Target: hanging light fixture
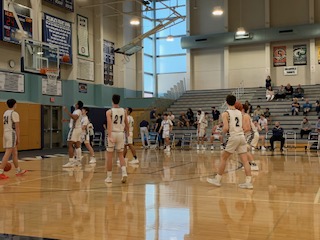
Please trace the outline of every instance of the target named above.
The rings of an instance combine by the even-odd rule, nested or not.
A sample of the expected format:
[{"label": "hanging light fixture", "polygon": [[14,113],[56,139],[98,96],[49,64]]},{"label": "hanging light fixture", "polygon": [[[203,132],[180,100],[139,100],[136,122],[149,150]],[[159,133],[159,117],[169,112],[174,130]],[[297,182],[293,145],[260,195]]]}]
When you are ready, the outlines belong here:
[{"label": "hanging light fixture", "polygon": [[135,25],[136,26],[140,24],[140,20],[137,18],[135,17],[131,19],[130,22],[131,25]]},{"label": "hanging light fixture", "polygon": [[216,8],[215,6],[212,12],[213,15],[216,16],[221,16],[223,14],[223,10],[220,6],[216,6]]},{"label": "hanging light fixture", "polygon": [[171,34],[167,36],[166,41],[171,42],[175,41],[174,40],[174,38]]}]

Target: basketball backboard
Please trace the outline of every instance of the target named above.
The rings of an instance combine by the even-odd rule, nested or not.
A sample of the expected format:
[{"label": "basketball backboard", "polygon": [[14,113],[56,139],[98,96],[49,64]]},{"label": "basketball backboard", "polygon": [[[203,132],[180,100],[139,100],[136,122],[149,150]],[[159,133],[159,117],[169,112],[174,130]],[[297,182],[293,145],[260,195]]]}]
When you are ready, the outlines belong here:
[{"label": "basketball backboard", "polygon": [[60,70],[59,51],[59,47],[55,45],[37,41],[29,39],[23,39],[21,43],[21,72],[33,73],[37,74],[46,75],[46,71],[42,70],[53,69]]}]

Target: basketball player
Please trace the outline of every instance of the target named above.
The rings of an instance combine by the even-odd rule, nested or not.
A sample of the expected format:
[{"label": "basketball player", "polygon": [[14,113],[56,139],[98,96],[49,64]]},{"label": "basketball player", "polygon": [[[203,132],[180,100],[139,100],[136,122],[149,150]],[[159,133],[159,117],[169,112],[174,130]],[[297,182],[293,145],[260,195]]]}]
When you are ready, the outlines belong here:
[{"label": "basketball player", "polygon": [[243,105],[242,113],[243,115],[243,120],[244,124],[248,125],[251,127],[245,132],[245,135],[247,143],[247,155],[250,166],[252,171],[257,171],[260,169],[259,168],[254,161],[254,158],[251,152],[251,148],[253,147],[254,149],[257,145],[259,140],[259,134],[257,129],[253,123],[251,118],[249,114],[247,114],[248,108],[248,106],[244,104]]},{"label": "basketball player", "polygon": [[16,100],[12,99],[8,99],[7,102],[8,110],[6,110],[3,116],[3,148],[5,149],[5,153],[2,159],[2,162],[0,166],[0,179],[8,179],[9,177],[4,174],[4,169],[7,164],[10,157],[12,155],[14,165],[16,169],[16,176],[20,176],[27,172],[27,170],[23,170],[19,167],[18,162],[18,153],[17,146],[20,141],[20,124],[19,114],[15,110],[17,105]]},{"label": "basketball player", "polygon": [[204,141],[206,134],[206,129],[208,125],[208,121],[207,118],[208,114],[206,111],[200,118],[198,122],[198,139],[197,150],[201,149],[200,148],[200,141],[201,143],[201,148],[202,150],[206,150],[206,147],[204,145]]},{"label": "basketball player", "polygon": [[90,159],[89,164],[93,164],[97,162],[96,161],[94,151],[90,143],[89,127],[88,129],[89,123],[90,123],[87,115],[89,112],[89,108],[87,107],[83,107],[81,111],[82,112],[81,125],[82,131],[82,135],[81,139],[83,143],[84,143],[90,154]]},{"label": "basketball player", "polygon": [[158,133],[160,134],[161,130],[163,130],[163,134],[162,135],[163,139],[165,139],[165,146],[166,144],[164,151],[166,152],[170,152],[171,148],[170,147],[170,132],[171,132],[173,127],[173,123],[168,119],[168,115],[166,112],[164,115],[164,119],[161,123],[161,126]]},{"label": "basketball player", "polygon": [[127,142],[125,145],[123,154],[125,159],[127,152],[127,147],[129,147],[133,155],[133,156],[135,158],[128,162],[131,164],[139,164],[139,161],[136,155],[136,153],[135,149],[133,145],[133,136],[134,120],[132,116],[131,115],[132,111],[132,107],[131,109],[130,107],[126,109],[127,113],[127,116],[129,128],[129,133],[127,137]]},{"label": "basketball player", "polygon": [[212,136],[210,137],[211,149],[212,150],[214,150],[213,141],[215,140],[219,140],[221,145],[220,148],[222,150],[224,149],[223,142],[222,130],[223,126],[223,122],[221,122],[218,124],[213,126],[212,131]]},{"label": "basketball player", "polygon": [[241,159],[245,169],[246,179],[245,183],[238,184],[240,188],[253,189],[251,171],[250,166],[247,159],[247,147],[246,140],[243,132],[248,130],[248,126],[243,126],[243,118],[241,112],[235,108],[236,98],[234,95],[228,95],[226,98],[228,109],[222,114],[223,126],[223,133],[229,133],[230,136],[225,149],[222,154],[220,165],[218,170],[218,174],[213,178],[207,178],[207,182],[220,187],[221,185],[221,180],[226,166],[226,162],[232,154],[236,151],[239,155]]},{"label": "basketball player", "polygon": [[126,166],[123,153],[124,147],[124,132],[128,133],[129,128],[127,116],[126,112],[124,108],[120,108],[119,104],[120,100],[120,96],[115,94],[112,97],[112,108],[106,112],[106,116],[108,124],[107,126],[108,134],[108,143],[106,157],[107,178],[105,180],[106,183],[112,183],[112,160],[114,149],[117,150],[121,168],[122,172],[122,177],[121,182],[124,183],[126,182],[128,176],[127,175]]},{"label": "basketball player", "polygon": [[[65,113],[70,117],[69,128],[70,126],[70,128],[67,139],[68,145],[69,162],[63,165],[63,167],[68,168],[70,167],[81,166],[81,135],[82,131],[81,124],[81,118],[82,114],[81,110],[83,106],[83,102],[82,101],[78,101],[75,105],[75,110],[71,114],[66,107],[63,108]],[[74,158],[74,148],[75,146],[76,157],[76,161]]]}]

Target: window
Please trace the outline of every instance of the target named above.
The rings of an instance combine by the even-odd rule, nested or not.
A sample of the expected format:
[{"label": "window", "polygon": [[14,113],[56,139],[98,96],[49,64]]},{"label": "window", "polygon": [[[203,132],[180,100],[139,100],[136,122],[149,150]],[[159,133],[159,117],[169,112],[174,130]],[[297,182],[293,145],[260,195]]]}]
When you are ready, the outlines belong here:
[{"label": "window", "polygon": [[174,37],[174,41],[170,42],[169,42],[165,39],[158,39],[156,43],[156,52],[157,56],[165,55],[180,54],[186,54],[186,50],[181,48],[181,46],[180,41],[181,37]]},{"label": "window", "polygon": [[183,56],[177,56],[159,57],[157,60],[157,73],[161,74],[166,73],[171,73],[186,72],[186,55],[181,55]]}]

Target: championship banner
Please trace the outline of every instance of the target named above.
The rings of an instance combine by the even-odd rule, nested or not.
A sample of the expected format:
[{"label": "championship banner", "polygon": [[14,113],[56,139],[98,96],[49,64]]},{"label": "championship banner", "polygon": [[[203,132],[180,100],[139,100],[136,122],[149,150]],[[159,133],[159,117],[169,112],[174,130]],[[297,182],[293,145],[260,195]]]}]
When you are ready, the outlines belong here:
[{"label": "championship banner", "polygon": [[63,8],[72,12],[74,11],[74,0],[45,0],[45,1],[50,3],[56,6]]},{"label": "championship banner", "polygon": [[106,40],[105,40],[103,42],[103,51],[104,59],[104,63],[114,65],[115,63],[114,45],[114,43]]},{"label": "championship banner", "polygon": [[89,57],[89,42],[88,23],[88,18],[85,17],[80,15],[77,15],[77,21],[78,39],[78,55],[82,56]]},{"label": "championship banner", "polygon": [[278,47],[273,47],[273,66],[275,67],[282,66],[286,66],[286,46],[276,46]]},{"label": "championship banner", "polygon": [[306,65],[307,63],[307,49],[306,44],[302,44],[304,45],[294,45],[293,48],[293,64],[296,65]]},{"label": "championship banner", "polygon": [[104,63],[104,84],[109,85],[113,86],[112,85],[114,84],[113,79],[113,65],[111,64]]},{"label": "championship banner", "polygon": [[61,61],[62,57],[68,55],[69,57],[69,61],[68,62],[62,61],[59,62],[63,63],[72,64],[72,26],[71,22],[64,20],[48,14],[44,13],[43,32],[43,41],[52,44],[59,46],[60,55],[60,59]]}]

